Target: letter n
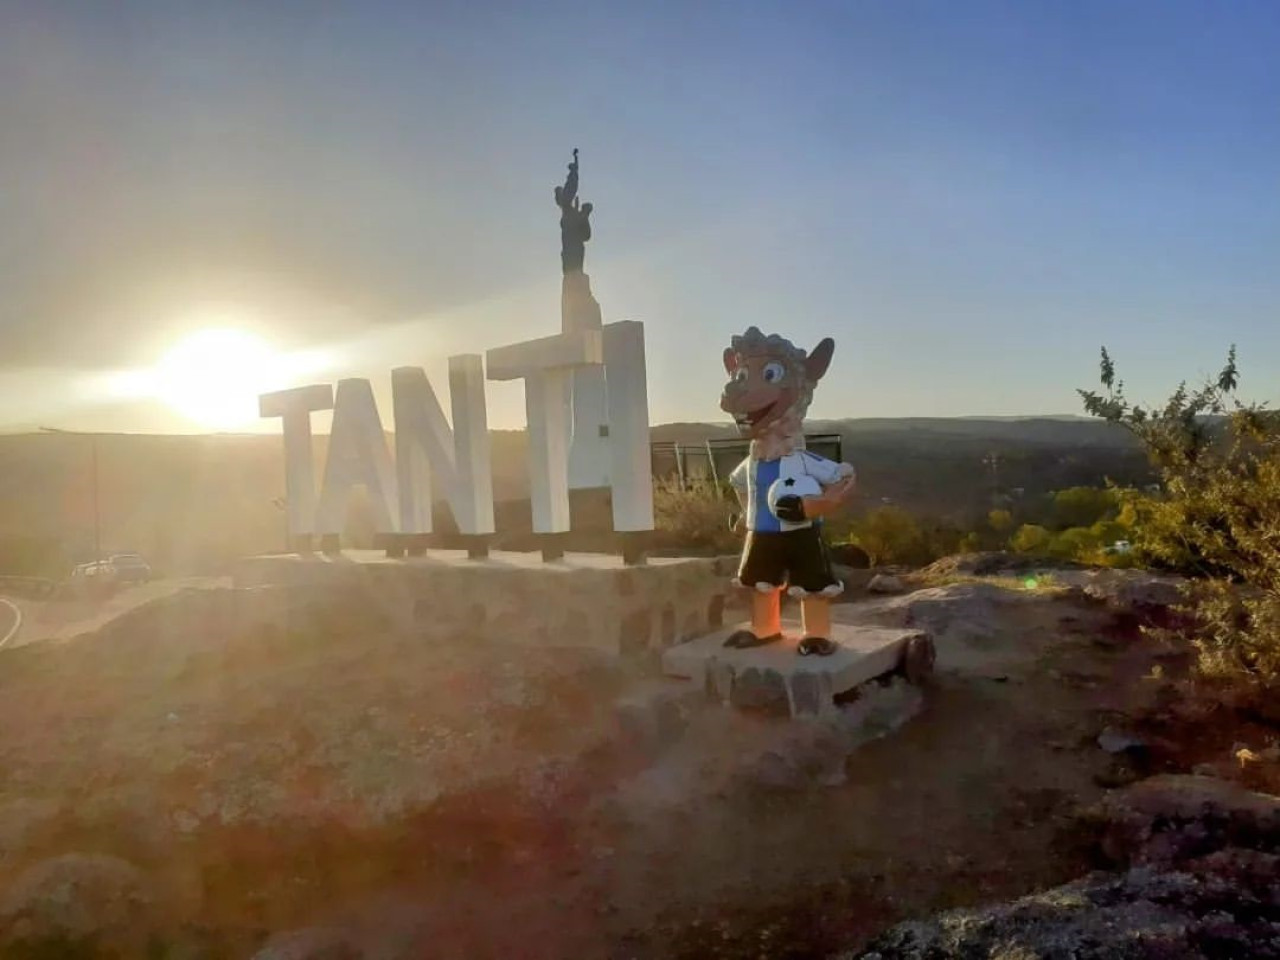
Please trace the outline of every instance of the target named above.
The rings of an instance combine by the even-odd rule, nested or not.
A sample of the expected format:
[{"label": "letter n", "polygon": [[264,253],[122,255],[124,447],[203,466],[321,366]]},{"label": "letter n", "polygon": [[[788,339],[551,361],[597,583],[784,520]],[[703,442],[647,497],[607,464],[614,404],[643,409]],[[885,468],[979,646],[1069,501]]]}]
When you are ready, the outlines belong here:
[{"label": "letter n", "polygon": [[488,434],[482,358],[478,355],[463,355],[449,358],[450,399],[453,418],[452,431],[426,374],[418,367],[403,367],[392,370],[400,529],[405,534],[432,533],[433,478],[446,500],[461,534],[482,535],[494,533],[490,443]]}]

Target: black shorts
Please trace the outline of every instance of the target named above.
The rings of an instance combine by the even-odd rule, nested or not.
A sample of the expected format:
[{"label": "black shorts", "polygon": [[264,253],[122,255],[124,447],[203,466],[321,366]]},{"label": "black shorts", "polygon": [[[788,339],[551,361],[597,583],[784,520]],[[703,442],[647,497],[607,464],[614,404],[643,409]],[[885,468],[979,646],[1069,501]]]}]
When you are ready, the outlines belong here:
[{"label": "black shorts", "polygon": [[748,532],[739,569],[738,579],[744,587],[754,587],[762,583],[775,587],[789,586],[794,593],[836,595],[843,591],[843,586],[835,576],[827,549],[818,526],[814,526],[783,532]]}]

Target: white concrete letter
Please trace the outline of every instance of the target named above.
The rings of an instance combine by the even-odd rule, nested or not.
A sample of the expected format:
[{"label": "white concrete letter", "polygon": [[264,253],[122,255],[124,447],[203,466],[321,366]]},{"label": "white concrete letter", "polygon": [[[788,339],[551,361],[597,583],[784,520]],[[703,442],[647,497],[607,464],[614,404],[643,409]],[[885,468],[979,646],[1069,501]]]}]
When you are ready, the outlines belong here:
[{"label": "white concrete letter", "polygon": [[610,449],[607,396],[606,369],[602,366],[590,366],[572,370],[572,437],[569,454],[569,483],[572,490],[610,487]]},{"label": "white concrete letter", "polygon": [[603,360],[603,336],[599,329],[584,329],[490,350],[486,359],[488,378],[495,380],[525,379],[533,530],[538,533],[561,533],[570,530],[568,461],[572,420],[572,369],[602,364]]},{"label": "white concrete letter", "polygon": [[571,420],[571,371],[566,368],[553,368],[529,375],[526,379],[526,401],[528,432],[532,528],[535,533],[562,533],[570,530],[570,508],[568,478],[568,449]]},{"label": "white concrete letter", "polygon": [[449,426],[435,393],[421,368],[403,367],[392,371],[400,529],[402,533],[419,534],[432,532],[432,475],[437,480],[461,533],[479,535],[494,533],[490,448],[487,426],[483,365],[480,355],[465,355],[449,358],[453,430]]},{"label": "white concrete letter", "polygon": [[622,321],[603,326],[603,349],[607,381],[610,463],[614,530],[621,532],[647,531],[654,529],[652,472],[643,323],[636,321]]},{"label": "white concrete letter", "polygon": [[323,486],[316,520],[317,532],[322,535],[340,535],[344,526],[351,489],[357,486],[365,486],[372,503],[377,533],[399,533],[394,511],[397,498],[394,472],[369,380],[362,379],[343,379],[338,382]]},{"label": "white concrete letter", "polygon": [[315,533],[315,489],[312,451],[311,412],[333,408],[333,390],[330,384],[318,384],[259,395],[260,417],[281,417],[285,451],[285,489],[289,536],[307,536]]}]

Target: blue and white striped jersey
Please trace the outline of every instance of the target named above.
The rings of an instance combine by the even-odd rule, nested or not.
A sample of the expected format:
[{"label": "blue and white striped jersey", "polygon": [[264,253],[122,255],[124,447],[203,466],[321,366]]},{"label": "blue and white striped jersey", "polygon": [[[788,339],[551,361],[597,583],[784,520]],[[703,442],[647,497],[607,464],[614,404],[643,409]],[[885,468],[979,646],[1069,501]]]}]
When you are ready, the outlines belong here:
[{"label": "blue and white striped jersey", "polygon": [[747,529],[756,532],[778,532],[812,527],[813,521],[790,522],[779,520],[768,505],[769,488],[779,480],[810,476],[823,486],[828,486],[848,475],[847,467],[806,451],[797,451],[776,460],[758,460],[748,455],[729,476],[730,484],[737,490],[745,493],[747,506]]}]

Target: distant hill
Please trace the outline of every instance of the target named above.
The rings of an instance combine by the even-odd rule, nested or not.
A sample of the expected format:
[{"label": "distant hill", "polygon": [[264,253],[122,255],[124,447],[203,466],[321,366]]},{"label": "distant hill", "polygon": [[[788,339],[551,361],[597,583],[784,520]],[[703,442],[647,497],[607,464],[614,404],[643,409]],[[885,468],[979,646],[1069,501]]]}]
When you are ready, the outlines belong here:
[{"label": "distant hill", "polygon": [[[1102,484],[1108,478],[1125,485],[1150,482],[1151,470],[1135,439],[1123,428],[1094,419],[1070,417],[1023,418],[869,418],[806,421],[809,433],[833,433],[841,435],[844,458],[859,470],[859,492],[854,509],[867,509],[889,501],[926,516],[963,524],[971,523],[1004,498],[1026,500],[1069,486]],[[673,423],[653,428],[653,439],[688,444],[736,436],[736,429],[726,424]]]},{"label": "distant hill", "polygon": [[[1062,416],[1026,418],[852,418],[836,420],[811,419],[806,422],[806,430],[815,433],[824,432],[839,433],[852,439],[870,435],[886,435],[905,440],[924,441],[942,438],[953,438],[985,442],[1005,442],[1110,448],[1137,450],[1136,440],[1122,428],[1091,418]],[[736,429],[730,424],[675,423],[653,427],[654,440],[685,442],[700,442],[706,439],[737,436]]]},{"label": "distant hill", "polygon": [[[1126,431],[1095,420],[1044,417],[1019,419],[876,418],[808,422],[809,431],[839,433],[844,457],[858,468],[860,484],[855,509],[865,510],[889,500],[922,514],[964,523],[984,514],[999,497],[1035,497],[1066,486],[1101,483],[1107,476],[1121,483],[1145,482],[1151,474],[1141,451]],[[282,445],[275,435],[209,435],[175,436],[104,434],[97,436],[101,536],[104,552],[139,550],[161,567],[182,572],[205,572],[243,554],[282,549],[285,517],[274,502],[284,491]],[[0,573],[58,573],[93,554],[92,460],[90,438],[71,434],[0,435]],[[527,497],[526,436],[521,430],[492,433],[495,499],[512,502]],[[738,436],[730,424],[673,423],[653,427],[652,439],[690,444]],[[317,459],[324,455],[326,437],[316,438]]]}]

